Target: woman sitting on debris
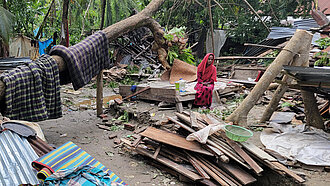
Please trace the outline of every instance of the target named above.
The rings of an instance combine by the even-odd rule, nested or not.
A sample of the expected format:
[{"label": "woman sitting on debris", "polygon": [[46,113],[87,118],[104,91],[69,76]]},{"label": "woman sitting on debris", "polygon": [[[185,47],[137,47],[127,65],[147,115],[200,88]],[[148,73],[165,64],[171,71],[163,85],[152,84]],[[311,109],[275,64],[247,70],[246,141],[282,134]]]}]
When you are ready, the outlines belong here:
[{"label": "woman sitting on debris", "polygon": [[196,92],[194,104],[198,106],[204,106],[208,108],[210,108],[212,101],[212,95],[214,87],[214,82],[216,82],[216,67],[213,65],[214,61],[214,54],[212,53],[208,53],[204,58],[200,64],[198,65],[197,74],[197,83],[195,87]]}]

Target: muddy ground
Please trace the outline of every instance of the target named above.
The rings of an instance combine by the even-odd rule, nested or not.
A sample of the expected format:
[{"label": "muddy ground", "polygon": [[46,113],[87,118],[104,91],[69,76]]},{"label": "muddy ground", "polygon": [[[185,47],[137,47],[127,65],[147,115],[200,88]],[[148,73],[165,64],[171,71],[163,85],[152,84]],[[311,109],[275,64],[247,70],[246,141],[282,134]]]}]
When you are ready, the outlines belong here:
[{"label": "muddy ground", "polygon": [[[148,164],[148,159],[129,151],[125,148],[117,147],[113,139],[109,139],[109,136],[117,134],[117,138],[126,137],[134,132],[117,127],[112,131],[102,130],[96,125],[103,123],[101,118],[96,117],[96,112],[94,103],[90,105],[88,100],[95,99],[95,90],[92,83],[76,92],[71,91],[72,86],[66,85],[61,88],[61,97],[63,105],[63,117],[59,119],[43,121],[39,123],[49,144],[52,144],[57,147],[69,141],[72,141],[109,168],[130,185],[192,185],[194,184],[180,182],[178,179]],[[175,109],[162,111],[158,110],[157,102],[152,102],[136,101],[128,104],[131,108],[141,111],[149,110],[152,118],[156,123],[160,121],[165,120],[167,116],[174,116]],[[322,186],[329,185],[330,181],[330,174],[326,172],[310,171],[299,169],[294,169],[305,174],[306,185],[315,185]],[[269,171],[264,180],[257,185],[294,185],[291,179],[283,179],[283,177],[275,175],[273,172]],[[248,117],[248,124],[254,124],[261,116],[264,106],[258,105],[253,108]],[[248,139],[261,148],[262,146],[259,139],[260,132],[254,131],[254,138]],[[117,94],[110,88],[104,88],[104,95],[105,97]],[[85,100],[84,104],[77,106],[76,104]],[[134,121],[129,122],[140,126],[144,124],[138,124]],[[108,114],[110,121],[114,115]]]}]

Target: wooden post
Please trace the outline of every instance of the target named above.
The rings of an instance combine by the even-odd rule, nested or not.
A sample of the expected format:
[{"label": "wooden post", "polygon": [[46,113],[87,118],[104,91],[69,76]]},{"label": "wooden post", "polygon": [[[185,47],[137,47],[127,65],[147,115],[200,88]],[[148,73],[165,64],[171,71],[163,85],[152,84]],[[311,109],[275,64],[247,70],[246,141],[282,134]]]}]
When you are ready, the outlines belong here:
[{"label": "wooden post", "polygon": [[[97,76],[96,83],[97,87],[96,92],[96,104],[97,116],[101,116],[99,115],[103,114],[103,70],[101,70]],[[102,0],[101,13],[101,19],[100,30],[102,30],[103,29],[105,13],[106,0]]]},{"label": "wooden post", "polygon": [[238,124],[247,125],[247,115],[252,108],[262,95],[267,88],[277,75],[282,70],[282,66],[288,64],[288,62],[292,60],[294,56],[300,52],[302,48],[306,47],[306,45],[310,46],[313,35],[308,32],[304,30],[300,30],[298,29],[294,35],[288,43],[273,62],[267,69],[264,74],[261,78],[248,96],[244,100],[240,105],[226,120]]}]

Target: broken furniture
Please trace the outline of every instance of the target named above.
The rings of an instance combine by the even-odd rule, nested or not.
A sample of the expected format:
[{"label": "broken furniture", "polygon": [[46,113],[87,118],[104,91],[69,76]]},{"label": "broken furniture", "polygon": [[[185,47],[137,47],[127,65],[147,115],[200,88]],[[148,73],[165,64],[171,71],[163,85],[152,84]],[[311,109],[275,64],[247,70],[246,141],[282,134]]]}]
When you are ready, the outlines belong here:
[{"label": "broken furniture", "polygon": [[[148,87],[151,87],[135,96],[139,99],[158,101],[163,101],[176,104],[177,108],[178,111],[183,110],[182,102],[188,101],[192,101],[195,99],[195,95],[196,91],[194,89],[195,84],[196,86],[196,82],[186,84],[186,92],[180,92],[176,91],[175,86],[175,85],[169,83],[169,81],[153,81],[155,82],[150,82],[143,84],[137,85],[136,88],[136,92],[137,92]],[[131,91],[131,86],[127,85],[122,85],[120,86],[119,87],[119,93],[124,97],[128,96],[135,93]],[[225,90],[226,84],[227,83],[219,82],[215,82],[214,92]]]}]

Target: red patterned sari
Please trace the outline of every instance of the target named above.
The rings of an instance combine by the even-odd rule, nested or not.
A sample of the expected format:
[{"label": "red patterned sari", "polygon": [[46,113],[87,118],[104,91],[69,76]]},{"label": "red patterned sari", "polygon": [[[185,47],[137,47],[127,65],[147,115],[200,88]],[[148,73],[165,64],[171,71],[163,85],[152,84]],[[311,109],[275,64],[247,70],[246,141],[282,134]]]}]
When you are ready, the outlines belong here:
[{"label": "red patterned sari", "polygon": [[214,87],[214,82],[216,82],[216,68],[213,64],[214,62],[214,58],[211,65],[207,65],[207,62],[210,55],[215,55],[212,53],[208,53],[204,58],[200,64],[199,64],[197,72],[197,83],[195,87],[196,92],[194,104],[198,106],[203,106],[210,107],[212,102],[212,95]]}]

